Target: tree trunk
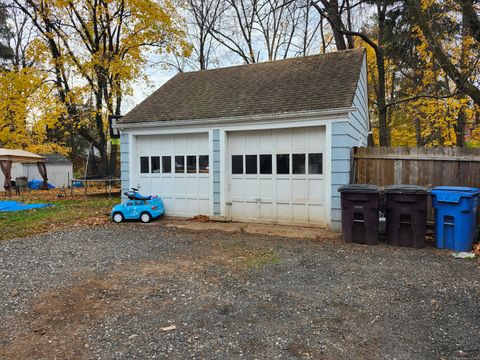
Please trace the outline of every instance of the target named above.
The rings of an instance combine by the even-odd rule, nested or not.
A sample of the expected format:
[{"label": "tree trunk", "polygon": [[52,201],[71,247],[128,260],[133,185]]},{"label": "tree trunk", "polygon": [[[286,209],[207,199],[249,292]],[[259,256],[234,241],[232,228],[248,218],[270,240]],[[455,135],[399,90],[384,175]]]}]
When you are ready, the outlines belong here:
[{"label": "tree trunk", "polygon": [[476,85],[463,75],[452,61],[449,55],[442,47],[442,46],[437,39],[428,20],[424,15],[420,0],[406,0],[406,2],[414,20],[414,24],[419,27],[426,39],[430,49],[441,68],[456,85],[458,89],[467,95],[478,105],[480,105],[480,89]]},{"label": "tree trunk", "polygon": [[[466,77],[467,70],[466,61],[467,63],[466,44],[466,40],[468,36],[467,15],[464,10],[462,13],[462,33],[461,50],[461,54],[459,63],[460,67],[460,72],[463,77]],[[460,147],[465,147],[465,134],[466,118],[465,113],[463,107],[459,112],[457,116],[457,121],[455,127],[456,145]],[[464,94],[460,94],[460,98],[464,98]]]},{"label": "tree trunk", "polygon": [[199,41],[199,60],[200,70],[205,70],[207,66],[206,65],[205,46],[205,38],[203,30],[203,24],[200,32]]},{"label": "tree trunk", "polygon": [[416,143],[417,147],[423,147],[425,144],[422,138],[421,131],[421,121],[419,117],[415,117],[415,121],[414,119],[415,125]]},{"label": "tree trunk", "polygon": [[347,49],[347,45],[345,41],[345,37],[341,30],[343,26],[341,15],[339,12],[338,0],[332,0],[330,1],[326,0],[322,0],[322,3],[325,8],[327,15],[326,20],[330,23],[335,41],[336,47],[338,51],[345,50]]},{"label": "tree trunk", "polygon": [[457,118],[457,122],[455,127],[456,141],[456,146],[460,147],[464,147],[465,145],[465,113],[463,109],[461,109],[458,114]]},{"label": "tree trunk", "polygon": [[104,129],[102,109],[103,111],[103,98],[104,90],[106,86],[107,82],[105,76],[104,78],[103,69],[96,69],[97,82],[98,86],[94,93],[95,97],[95,120],[99,146],[98,145],[98,150],[100,154],[101,165],[100,163],[101,170],[100,171],[102,176],[108,175],[108,167],[107,140],[106,135]]},{"label": "tree trunk", "polygon": [[[116,175],[118,150],[119,146],[112,143],[111,146],[110,162],[109,171],[109,175],[117,176]],[[114,114],[115,115],[119,116],[121,114],[122,94],[119,84],[118,83],[117,89],[116,104]]]},{"label": "tree trunk", "polygon": [[376,61],[378,76],[378,81],[377,102],[379,122],[379,130],[380,146],[389,146],[389,130],[387,120],[386,93],[385,62],[383,48],[385,29],[385,14],[386,6],[382,5],[382,1],[380,0],[377,3],[378,27],[378,37],[377,42],[378,46],[375,52],[376,56]]}]

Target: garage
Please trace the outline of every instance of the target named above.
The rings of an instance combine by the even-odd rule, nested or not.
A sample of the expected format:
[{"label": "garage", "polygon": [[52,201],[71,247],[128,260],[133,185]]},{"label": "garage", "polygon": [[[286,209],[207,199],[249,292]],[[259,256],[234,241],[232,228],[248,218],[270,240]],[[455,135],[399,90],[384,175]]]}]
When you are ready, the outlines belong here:
[{"label": "garage", "polygon": [[190,216],[202,214],[208,215],[210,211],[210,173],[208,137],[208,133],[201,133],[197,134],[173,135],[137,136],[136,140],[138,157],[138,166],[139,172],[138,185],[142,193],[160,195],[164,201],[167,215],[176,216]]},{"label": "garage", "polygon": [[366,62],[365,52],[362,48],[337,52],[261,63],[182,73],[176,75],[122,118],[115,126],[121,131],[120,146],[122,188],[141,186],[141,192],[157,194],[164,197],[167,215],[184,216],[206,215],[211,220],[269,223],[341,228],[341,207],[339,187],[350,182],[352,147],[366,145],[369,128]]},{"label": "garage", "polygon": [[229,176],[228,180],[229,198],[227,205],[227,218],[236,221],[254,221],[319,225],[326,224],[325,199],[325,193],[326,187],[323,172],[323,161],[325,150],[325,127],[317,127],[295,128],[271,130],[232,132],[228,134],[228,157],[229,165],[228,170]]}]

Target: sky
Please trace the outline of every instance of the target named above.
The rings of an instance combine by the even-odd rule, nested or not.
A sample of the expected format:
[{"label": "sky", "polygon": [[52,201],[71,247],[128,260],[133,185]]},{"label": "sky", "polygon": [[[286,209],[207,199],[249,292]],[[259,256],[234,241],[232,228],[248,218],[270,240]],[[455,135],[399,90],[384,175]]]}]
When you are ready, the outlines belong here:
[{"label": "sky", "polygon": [[176,75],[177,71],[173,69],[168,70],[156,68],[148,68],[146,71],[148,77],[150,81],[150,84],[146,84],[142,79],[136,81],[133,85],[133,95],[125,98],[122,104],[122,115],[124,115],[131,110],[137,105],[161,86],[165,83],[171,78]]}]

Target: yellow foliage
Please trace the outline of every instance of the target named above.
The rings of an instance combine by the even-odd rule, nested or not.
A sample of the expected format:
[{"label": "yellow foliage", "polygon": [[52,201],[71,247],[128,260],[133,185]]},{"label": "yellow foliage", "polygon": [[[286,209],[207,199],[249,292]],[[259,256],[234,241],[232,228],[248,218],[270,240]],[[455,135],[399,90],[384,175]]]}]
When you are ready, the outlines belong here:
[{"label": "yellow foliage", "polygon": [[45,75],[32,68],[24,68],[24,69],[0,72],[0,147],[17,148],[38,152],[50,152],[46,150],[65,153],[66,149],[62,146],[57,144],[48,144],[47,139],[47,128],[53,129],[57,125],[58,119],[64,110],[53,94],[51,85],[47,83]]},{"label": "yellow foliage", "polygon": [[[479,111],[468,97],[460,95],[446,98],[437,98],[421,97],[413,101],[404,102],[390,107],[388,117],[389,121],[390,141],[392,146],[417,146],[416,120],[420,122],[419,133],[426,146],[453,145],[457,143],[455,128],[459,115],[462,111],[465,117],[467,134],[477,125],[475,119]],[[429,45],[419,28],[415,26],[412,30],[412,36],[418,40],[418,44],[415,49],[421,61],[414,74],[411,78],[401,78],[401,84],[394,83],[392,75],[395,71],[395,59],[385,58],[387,103],[392,100],[388,96],[393,89],[395,93],[401,93],[400,98],[408,98],[423,95],[436,96],[440,97],[446,93],[454,93],[455,86],[448,77],[436,63],[433,55],[429,49]],[[460,39],[445,34],[444,38],[439,38],[443,48],[450,54],[452,63],[457,64],[463,60],[467,69],[471,68],[477,59],[479,49],[472,37],[464,37]],[[378,117],[376,111],[376,106],[378,79],[375,52],[370,46],[357,39],[357,46],[364,46],[367,51],[368,93],[370,108],[370,116],[375,142],[378,145]],[[451,17],[453,21],[459,21],[453,17],[458,16],[460,9],[459,4],[453,0],[446,0],[452,10],[441,15],[445,17]],[[480,131],[472,130],[469,146],[477,146],[480,142]],[[422,7],[426,12],[430,7],[438,5],[438,0],[421,0]],[[396,97],[393,101],[400,99]]]},{"label": "yellow foliage", "polygon": [[[95,140],[108,138],[107,115],[114,111],[117,99],[132,93],[131,82],[145,76],[144,69],[154,56],[170,53],[182,56],[190,56],[191,46],[186,41],[184,20],[177,12],[175,4],[169,0],[107,0],[100,2],[77,0],[42,0],[42,6],[29,8],[44,31],[38,31],[42,35],[33,39],[28,46],[26,53],[27,62],[35,65],[22,69],[15,68],[0,73],[0,146],[25,149],[37,152],[67,152],[62,145],[49,143],[48,129],[61,129],[66,133],[85,128]],[[60,54],[54,59],[49,40],[57,44]],[[51,77],[56,71],[63,77],[64,85]],[[47,18],[56,24],[65,24],[56,28],[43,23]],[[103,122],[97,123],[94,118],[100,112]],[[75,109],[74,116],[69,117],[66,109]],[[60,88],[64,99],[63,104],[58,96]],[[101,93],[100,105],[94,98]],[[66,83],[69,89],[63,88]]]}]

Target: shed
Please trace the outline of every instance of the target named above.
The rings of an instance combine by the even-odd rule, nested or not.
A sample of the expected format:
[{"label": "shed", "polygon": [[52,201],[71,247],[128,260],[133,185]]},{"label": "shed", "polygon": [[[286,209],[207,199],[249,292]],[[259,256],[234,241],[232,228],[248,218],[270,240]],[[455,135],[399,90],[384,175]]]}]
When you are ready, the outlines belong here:
[{"label": "shed", "polygon": [[[69,182],[73,177],[73,164],[71,160],[60,154],[39,154],[44,157],[48,173],[48,182],[56,187],[60,187],[64,186],[67,187],[71,184]],[[41,179],[40,173],[38,172],[38,168],[29,164],[23,164],[23,173],[29,180],[36,179]]]},{"label": "shed", "polygon": [[[45,164],[48,176],[48,182],[56,187],[60,187],[64,186],[68,188],[69,182],[73,177],[73,164],[69,159],[60,154],[39,154],[40,157],[44,159]],[[36,163],[23,162],[21,159],[17,162],[12,164],[11,175],[12,181],[17,177],[25,176],[29,180],[43,180]],[[4,175],[0,171],[0,183],[3,184],[4,180]]]},{"label": "shed", "polygon": [[341,216],[339,186],[349,183],[350,163],[350,149],[355,146],[366,146],[369,129],[365,49],[350,50],[269,62],[178,74],[122,118],[117,125],[121,132],[120,148],[122,188],[137,187],[142,193],[159,195],[163,198],[167,215],[184,216],[205,215],[219,219],[239,221],[324,226],[339,229]]}]

